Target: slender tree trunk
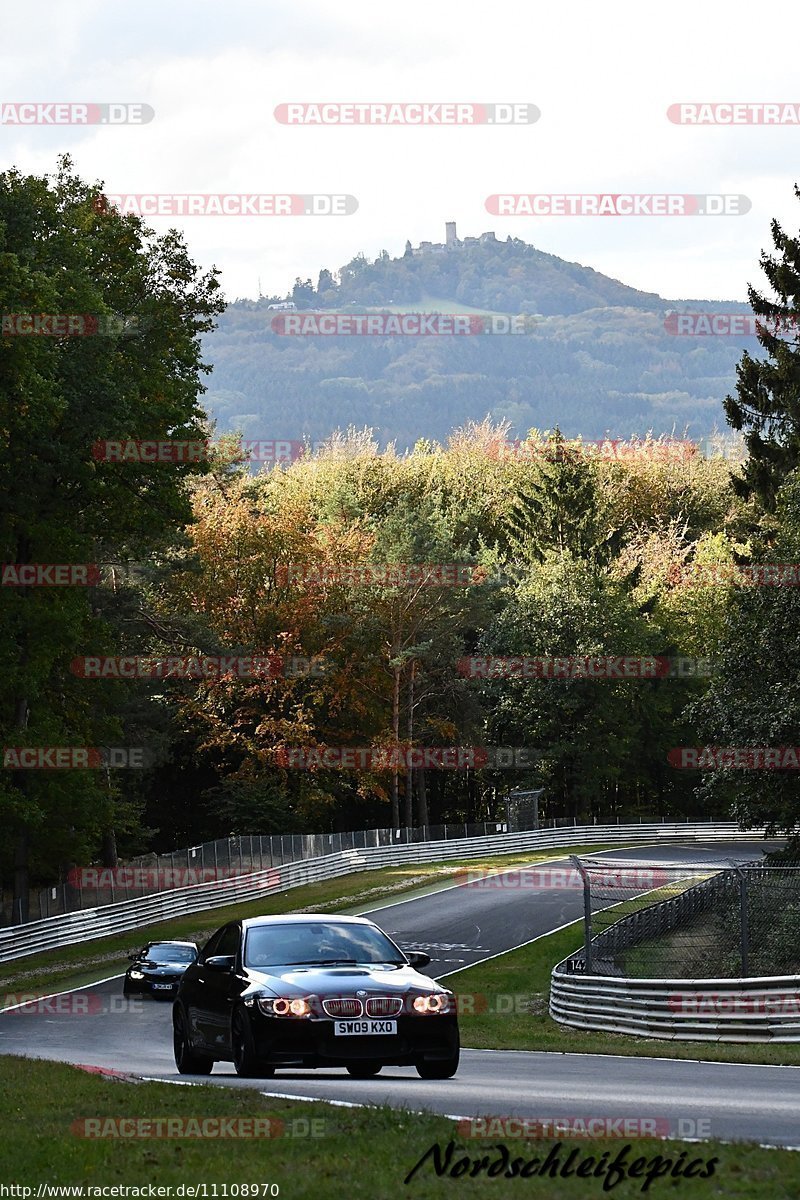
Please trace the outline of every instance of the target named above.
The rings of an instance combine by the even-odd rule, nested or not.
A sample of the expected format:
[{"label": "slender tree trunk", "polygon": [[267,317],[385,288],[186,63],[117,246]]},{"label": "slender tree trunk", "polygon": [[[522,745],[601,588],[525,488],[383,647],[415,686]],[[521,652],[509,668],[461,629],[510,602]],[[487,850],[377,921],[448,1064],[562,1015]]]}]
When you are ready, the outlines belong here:
[{"label": "slender tree trunk", "polygon": [[417,815],[418,824],[425,829],[429,823],[425,768],[420,766],[416,771],[417,779]]},{"label": "slender tree trunk", "polygon": [[475,798],[476,782],[474,772],[470,770],[468,773],[467,792],[466,824],[470,824],[474,822],[475,806]]},{"label": "slender tree trunk", "polygon": [[[20,924],[29,921],[29,897],[30,889],[29,868],[30,828],[24,821],[19,827],[14,847],[12,921]],[[29,715],[29,704],[27,696],[17,697],[15,707],[14,726],[21,733],[28,727]],[[30,555],[29,540],[24,536],[19,538],[16,562],[21,563],[27,562]],[[15,781],[17,786],[23,794],[27,791],[27,772],[21,771]],[[24,668],[29,658],[27,643],[23,643],[20,654],[20,664]]]},{"label": "slender tree trunk", "polygon": [[[407,765],[405,783],[405,794],[404,817],[406,826],[410,828],[414,825],[413,814],[413,770],[409,761]],[[409,750],[413,743],[414,684],[414,676],[415,664],[412,662],[409,684],[408,729],[408,742]]]},{"label": "slender tree trunk", "polygon": [[[400,703],[400,668],[395,668],[394,675],[392,709],[392,726],[395,749],[399,743]],[[398,772],[395,758],[395,764],[392,775],[391,797],[392,817],[392,827],[395,831],[400,828]]]}]

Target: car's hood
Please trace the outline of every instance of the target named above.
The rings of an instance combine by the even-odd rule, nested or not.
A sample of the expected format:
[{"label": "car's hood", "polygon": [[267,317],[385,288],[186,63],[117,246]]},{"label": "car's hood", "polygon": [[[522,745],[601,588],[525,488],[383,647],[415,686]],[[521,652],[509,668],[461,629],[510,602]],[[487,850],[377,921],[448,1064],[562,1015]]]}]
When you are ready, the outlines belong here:
[{"label": "car's hood", "polygon": [[244,970],[253,990],[285,995],[317,995],[342,996],[353,995],[359,990],[382,995],[405,995],[412,991],[418,993],[440,992],[445,989],[433,980],[408,966],[397,968],[357,966],[320,967],[310,966],[276,967],[258,970],[251,968]]},{"label": "car's hood", "polygon": [[190,966],[193,965],[185,962],[177,962],[173,963],[165,962],[153,962],[148,960],[133,964],[131,969],[137,969],[149,974],[167,973],[171,974],[183,972]]}]

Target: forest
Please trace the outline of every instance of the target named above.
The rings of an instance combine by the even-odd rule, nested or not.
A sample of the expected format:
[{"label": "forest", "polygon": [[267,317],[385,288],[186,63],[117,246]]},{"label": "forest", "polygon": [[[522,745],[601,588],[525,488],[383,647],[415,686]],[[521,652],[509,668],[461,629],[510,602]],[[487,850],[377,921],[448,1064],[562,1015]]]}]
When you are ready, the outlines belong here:
[{"label": "forest", "polygon": [[[792,770],[744,771],[683,752],[705,747],[780,747],[794,744],[800,712],[797,579],[800,503],[796,346],[766,329],[758,336],[766,357],[742,356],[724,413],[747,450],[740,462],[707,455],[685,440],[645,435],[606,445],[534,425],[518,437],[508,420],[455,421],[443,439],[419,436],[408,450],[383,444],[373,429],[349,422],[311,454],[253,472],[236,432],[220,438],[205,406],[203,340],[225,309],[215,272],[200,271],[177,232],[156,237],[136,217],[115,215],[63,159],[55,178],[0,175],[0,311],[96,314],[95,333],[79,336],[8,336],[0,339],[0,534],[5,570],[0,595],[4,669],[0,681],[4,752],[0,807],[7,835],[0,853],[2,885],[25,895],[29,882],[62,879],[74,867],[236,834],[308,832],[495,819],[509,789],[542,788],[541,815],[582,821],[719,815],[795,828],[797,776]],[[791,316],[796,242],[776,228],[776,256],[763,264],[776,300],[750,292],[754,312]],[[132,462],[96,454],[98,443],[121,438],[213,447],[205,454]],[[65,765],[55,748],[90,754],[66,769],[32,769]],[[72,565],[71,585],[54,565]]]}]

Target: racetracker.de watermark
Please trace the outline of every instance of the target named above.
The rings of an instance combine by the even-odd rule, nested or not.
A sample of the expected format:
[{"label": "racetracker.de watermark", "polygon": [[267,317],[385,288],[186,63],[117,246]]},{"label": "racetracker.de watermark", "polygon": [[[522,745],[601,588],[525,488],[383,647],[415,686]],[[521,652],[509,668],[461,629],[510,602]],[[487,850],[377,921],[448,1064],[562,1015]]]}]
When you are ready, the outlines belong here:
[{"label": "racetracker.de watermark", "polygon": [[536,1141],[553,1139],[658,1138],[707,1138],[711,1136],[711,1122],[709,1118],[565,1115],[528,1117],[508,1116],[495,1116],[464,1118],[457,1122],[457,1133],[463,1139],[483,1139],[516,1138]]},{"label": "racetracker.de watermark", "polygon": [[32,563],[22,564],[12,564],[6,563],[0,565],[0,586],[9,587],[31,587],[96,586],[100,581],[100,570],[97,564]]},{"label": "racetracker.de watermark", "polygon": [[457,672],[466,678],[477,679],[539,679],[568,680],[581,679],[602,680],[710,677],[712,673],[711,660],[706,658],[636,656],[514,656],[510,657],[474,656],[457,660]]},{"label": "racetracker.de watermark", "polygon": [[104,1014],[144,1012],[142,998],[119,995],[104,995],[96,992],[72,991],[55,995],[44,995],[33,993],[8,993],[0,996],[0,1015],[7,1016],[83,1017]]},{"label": "racetracker.de watermark", "polygon": [[18,126],[121,125],[142,125],[151,122],[155,116],[155,111],[149,104],[116,102],[68,102],[0,101],[0,125]]},{"label": "racetracker.de watermark", "polygon": [[535,104],[522,102],[495,102],[491,103],[446,101],[442,102],[287,102],[279,104],[274,110],[274,118],[278,123],[286,125],[312,125],[434,126],[452,126],[533,124],[541,118],[541,111]]},{"label": "racetracker.de watermark", "polygon": [[3,337],[20,336],[29,336],[61,338],[66,337],[114,336],[129,335],[140,331],[138,317],[118,317],[110,315],[82,313],[4,313],[0,315],[0,333]]},{"label": "racetracker.de watermark", "polygon": [[692,586],[717,586],[721,585],[736,586],[800,586],[800,564],[786,563],[768,563],[745,566],[721,563],[711,564],[674,564],[670,569],[669,582]]},{"label": "racetracker.de watermark", "polygon": [[528,442],[517,440],[503,445],[503,456],[524,459],[534,459],[543,458],[549,461],[564,462],[574,461],[578,457],[606,460],[654,459],[660,461],[676,460],[680,461],[696,458],[700,452],[699,444],[690,440],[665,438],[646,440],[605,438],[592,440],[573,440],[558,442]]},{"label": "racetracker.de watermark", "polygon": [[291,463],[306,455],[314,454],[325,445],[324,441],[307,442],[289,439],[264,439],[242,440],[238,446],[225,443],[196,440],[155,439],[99,439],[92,444],[92,456],[97,461],[140,464],[163,463],[193,463],[216,460],[242,461],[247,460],[274,463]]},{"label": "racetracker.de watermark", "polygon": [[[66,882],[72,887],[106,891],[117,889],[134,889],[169,890],[207,883],[234,880],[257,871],[255,866],[248,868],[204,867],[176,867],[150,868],[130,867],[104,868],[92,867],[72,868],[67,875]],[[261,872],[263,886],[267,888],[280,886],[280,872],[271,868]]]},{"label": "racetracker.de watermark", "polygon": [[485,201],[485,209],[494,216],[614,216],[619,217],[642,216],[646,217],[731,216],[745,215],[753,205],[748,197],[740,194],[670,194],[648,193],[640,194],[618,193],[586,194],[559,193],[519,194],[491,194]]},{"label": "racetracker.de watermark", "polygon": [[722,101],[718,102],[678,102],[671,104],[667,110],[667,117],[674,124],[695,126],[702,125],[789,125],[797,127],[800,123],[800,102],[764,102]]},{"label": "racetracker.de watermark", "polygon": [[361,314],[322,312],[280,313],[271,319],[271,332],[283,336],[425,336],[448,337],[491,335],[527,335],[536,327],[536,319],[526,316],[449,314],[412,312],[398,313]]},{"label": "racetracker.de watermark", "polygon": [[800,992],[786,992],[743,994],[710,993],[704,992],[676,992],[668,994],[668,1003],[671,1010],[682,1015],[716,1016],[721,1015],[757,1015],[800,1016]]},{"label": "racetracker.de watermark", "polygon": [[132,215],[145,217],[230,216],[234,217],[255,216],[278,217],[305,216],[352,216],[359,208],[357,197],[349,194],[233,193],[138,193],[106,195],[106,202],[123,216]]},{"label": "racetracker.de watermark", "polygon": [[322,677],[330,671],[330,663],[319,657],[271,654],[243,656],[188,656],[178,657],[122,656],[118,657],[84,656],[73,658],[70,664],[72,674],[87,679],[116,679],[139,680],[170,679],[193,680],[211,680],[229,677],[244,679],[260,679]]},{"label": "racetracker.de watermark", "polygon": [[667,757],[671,766],[680,769],[720,770],[733,769],[756,770],[800,770],[800,746],[766,747],[691,747],[685,746],[671,749]]},{"label": "racetracker.de watermark", "polygon": [[[583,890],[583,878],[575,868],[539,867],[533,866],[497,872],[488,868],[463,868],[455,872],[453,879],[455,886],[495,890]],[[677,872],[656,868],[626,868],[618,867],[598,868],[592,865],[591,871],[592,885],[597,887],[638,892],[646,891],[665,886],[678,878]]]},{"label": "racetracker.de watermark", "polygon": [[3,767],[7,769],[30,770],[108,769],[146,769],[149,756],[144,747],[35,746],[7,747],[3,748]]},{"label": "racetracker.de watermark", "polygon": [[402,770],[407,771],[419,768],[447,770],[512,769],[527,769],[533,766],[533,752],[526,747],[504,747],[468,746],[446,747],[330,746],[280,747],[275,753],[276,764],[284,768],[305,770],[328,769],[374,771]]},{"label": "racetracker.de watermark", "polygon": [[223,1117],[195,1116],[147,1117],[80,1117],[71,1123],[70,1129],[75,1136],[90,1139],[150,1140],[174,1139],[195,1140],[236,1140],[253,1139],[272,1140],[280,1138],[320,1138],[326,1136],[326,1119],[298,1117],[283,1119],[266,1116],[256,1117]]},{"label": "racetracker.de watermark", "polygon": [[668,313],[664,321],[665,332],[672,336],[706,337],[706,336],[757,337],[761,334],[778,336],[782,333],[797,335],[798,319],[793,315],[776,318],[762,317],[742,313],[686,312],[673,312]]}]

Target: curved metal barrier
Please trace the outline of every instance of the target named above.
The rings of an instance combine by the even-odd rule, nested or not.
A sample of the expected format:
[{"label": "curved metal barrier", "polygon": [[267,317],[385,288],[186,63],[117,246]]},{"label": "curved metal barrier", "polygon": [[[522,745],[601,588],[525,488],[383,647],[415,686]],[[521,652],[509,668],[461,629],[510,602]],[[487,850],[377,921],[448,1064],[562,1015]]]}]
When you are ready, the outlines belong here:
[{"label": "curved metal barrier", "polygon": [[642,979],[568,974],[560,962],[552,973],[550,1014],[559,1023],[579,1028],[663,1039],[723,1042],[800,1042],[800,976],[786,976],[720,980]]},{"label": "curved metal barrier", "polygon": [[565,829],[529,831],[455,840],[432,841],[347,851],[297,862],[243,876],[166,891],[126,901],[44,919],[0,930],[0,963],[45,950],[135,930],[159,921],[261,898],[285,890],[355,872],[408,863],[430,863],[591,844],[630,845],[647,843],[749,839],[763,837],[764,829],[743,831],[734,823],[700,823],[571,826]]}]

